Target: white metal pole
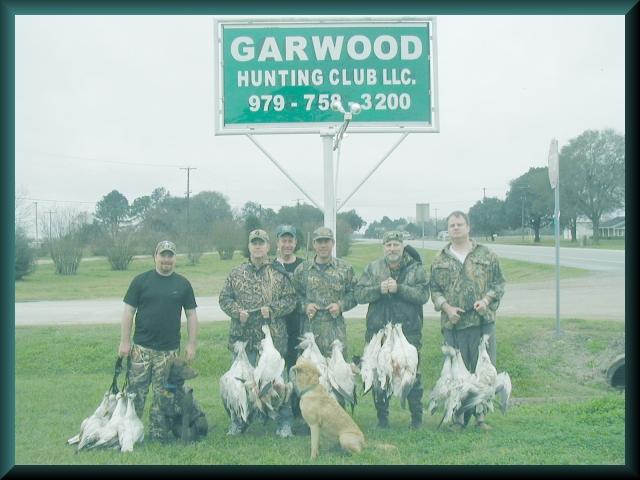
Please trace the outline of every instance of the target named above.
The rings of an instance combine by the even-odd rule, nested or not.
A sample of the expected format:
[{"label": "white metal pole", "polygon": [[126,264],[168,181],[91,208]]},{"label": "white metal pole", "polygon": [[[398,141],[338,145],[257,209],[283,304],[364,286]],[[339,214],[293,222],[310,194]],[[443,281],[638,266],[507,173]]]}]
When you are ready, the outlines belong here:
[{"label": "white metal pole", "polygon": [[336,226],[336,203],[334,177],[333,152],[333,144],[334,130],[330,128],[321,132],[321,137],[323,148],[324,172],[324,226],[330,228],[334,235],[335,241],[332,255],[336,256],[337,239]]},{"label": "white metal pole", "polygon": [[559,178],[555,188],[555,205],[554,209],[555,231],[555,252],[556,274],[556,335],[561,336],[560,321],[560,273],[559,250],[559,244],[560,240],[559,235],[559,222],[560,218],[559,203]]}]

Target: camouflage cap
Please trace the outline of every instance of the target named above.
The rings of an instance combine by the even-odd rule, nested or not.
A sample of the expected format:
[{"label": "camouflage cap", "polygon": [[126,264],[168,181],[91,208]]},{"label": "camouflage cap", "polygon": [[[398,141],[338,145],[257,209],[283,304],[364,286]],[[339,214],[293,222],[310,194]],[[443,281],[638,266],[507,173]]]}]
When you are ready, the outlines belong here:
[{"label": "camouflage cap", "polygon": [[249,235],[249,242],[250,242],[255,239],[260,239],[266,242],[270,242],[267,232],[261,229],[257,229],[252,231],[251,231]]},{"label": "camouflage cap", "polygon": [[329,239],[334,240],[334,236],[332,231],[330,228],[326,227],[318,227],[313,233],[313,239],[314,241],[320,239]]},{"label": "camouflage cap", "polygon": [[395,231],[388,231],[384,233],[383,238],[383,244],[385,244],[390,241],[394,241],[403,242],[403,233],[399,231],[393,230]]},{"label": "camouflage cap", "polygon": [[156,255],[165,251],[169,251],[173,253],[175,256],[176,252],[176,247],[174,243],[170,241],[166,240],[163,240],[158,243],[156,247],[155,252]]},{"label": "camouflage cap", "polygon": [[281,225],[277,228],[276,232],[276,236],[279,238],[282,236],[286,234],[290,235],[295,238],[296,236],[296,228],[291,225]]}]

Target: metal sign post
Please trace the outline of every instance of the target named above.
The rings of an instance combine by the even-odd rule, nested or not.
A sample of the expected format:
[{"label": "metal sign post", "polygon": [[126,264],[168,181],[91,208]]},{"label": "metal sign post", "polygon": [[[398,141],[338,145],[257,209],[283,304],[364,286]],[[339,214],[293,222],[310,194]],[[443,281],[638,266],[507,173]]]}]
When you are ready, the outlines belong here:
[{"label": "metal sign post", "polygon": [[559,253],[559,241],[560,243],[559,232],[560,215],[559,206],[559,167],[558,142],[555,138],[551,140],[548,162],[548,173],[551,186],[554,190],[555,195],[554,216],[555,255],[556,275],[556,336],[561,336],[560,321],[560,276]]}]

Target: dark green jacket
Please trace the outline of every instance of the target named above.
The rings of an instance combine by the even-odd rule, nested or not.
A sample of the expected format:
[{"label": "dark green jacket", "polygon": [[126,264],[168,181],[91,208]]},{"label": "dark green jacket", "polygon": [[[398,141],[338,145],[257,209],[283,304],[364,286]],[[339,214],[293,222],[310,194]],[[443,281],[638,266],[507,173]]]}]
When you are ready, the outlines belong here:
[{"label": "dark green jacket", "polygon": [[[423,305],[429,300],[429,279],[421,261],[415,259],[410,256],[405,248],[399,269],[392,272],[389,267],[385,258],[379,259],[367,265],[354,290],[356,301],[361,304],[369,304],[366,319],[366,326],[367,330],[365,340],[369,341],[373,335],[390,321],[403,324],[403,332],[410,343],[419,348],[421,346],[423,319]],[[398,284],[398,292],[393,294],[381,294],[380,283],[390,277],[394,278]]]}]

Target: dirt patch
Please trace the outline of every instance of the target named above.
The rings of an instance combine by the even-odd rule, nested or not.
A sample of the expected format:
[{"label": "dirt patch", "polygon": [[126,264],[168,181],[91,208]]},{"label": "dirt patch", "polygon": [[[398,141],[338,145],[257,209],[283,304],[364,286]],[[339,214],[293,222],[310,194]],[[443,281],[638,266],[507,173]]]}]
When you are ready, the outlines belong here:
[{"label": "dirt patch", "polygon": [[606,371],[612,360],[624,350],[625,341],[624,333],[619,334],[605,330],[587,331],[565,329],[558,338],[553,330],[540,331],[523,346],[524,353],[522,358],[531,358],[534,364],[548,372],[549,382],[553,384],[553,377],[561,382],[554,387],[563,393],[581,395],[576,391],[572,392],[571,385],[595,388],[608,387]]}]

